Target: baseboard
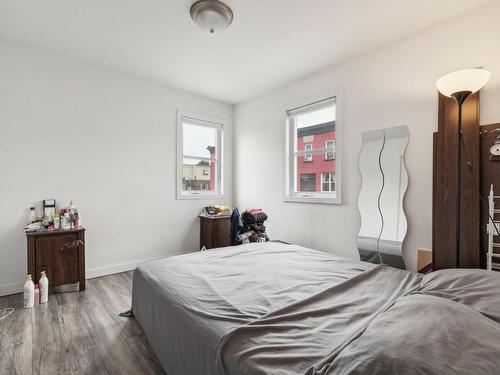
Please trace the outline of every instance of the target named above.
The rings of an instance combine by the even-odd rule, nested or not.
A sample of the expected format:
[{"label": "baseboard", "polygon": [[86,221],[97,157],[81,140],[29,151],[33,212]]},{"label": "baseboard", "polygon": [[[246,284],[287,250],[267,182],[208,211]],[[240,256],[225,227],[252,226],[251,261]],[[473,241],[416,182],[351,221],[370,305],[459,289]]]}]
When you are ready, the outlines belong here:
[{"label": "baseboard", "polygon": [[165,258],[164,255],[160,257],[148,258],[121,264],[106,266],[98,267],[86,270],[86,279],[90,279],[109,275],[122,272],[130,271],[134,269],[141,264],[148,262]]},{"label": "baseboard", "polygon": [[24,282],[18,282],[14,283],[0,284],[0,296],[6,296],[23,292],[24,284]]},{"label": "baseboard", "polygon": [[[164,258],[164,256],[160,256],[162,257],[157,257],[139,260],[131,262],[114,265],[98,267],[86,270],[86,279],[90,279],[104,276],[122,272],[130,271],[134,269],[141,264],[151,261],[158,260]],[[24,282],[19,282],[15,283],[0,284],[0,297],[23,292]]]}]

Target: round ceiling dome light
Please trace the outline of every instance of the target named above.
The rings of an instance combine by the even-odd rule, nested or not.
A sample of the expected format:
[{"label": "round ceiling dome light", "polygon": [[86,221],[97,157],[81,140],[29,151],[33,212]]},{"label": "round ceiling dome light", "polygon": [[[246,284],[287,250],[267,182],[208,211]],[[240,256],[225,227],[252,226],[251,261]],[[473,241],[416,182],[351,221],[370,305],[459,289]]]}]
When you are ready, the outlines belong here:
[{"label": "round ceiling dome light", "polygon": [[199,0],[192,5],[190,11],[191,17],[195,23],[197,23],[202,29],[207,31],[212,34],[221,32],[227,28],[233,21],[233,13],[230,7],[218,0]]}]

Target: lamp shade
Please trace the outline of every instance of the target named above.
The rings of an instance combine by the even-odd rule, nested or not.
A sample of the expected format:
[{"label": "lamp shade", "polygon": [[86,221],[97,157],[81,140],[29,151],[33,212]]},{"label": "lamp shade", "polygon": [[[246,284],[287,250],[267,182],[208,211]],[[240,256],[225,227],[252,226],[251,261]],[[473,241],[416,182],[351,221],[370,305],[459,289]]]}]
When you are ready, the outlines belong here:
[{"label": "lamp shade", "polygon": [[491,75],[489,71],[482,69],[465,69],[446,74],[437,80],[436,85],[439,92],[444,95],[450,97],[459,92],[465,92],[474,93],[480,90],[488,81]]}]

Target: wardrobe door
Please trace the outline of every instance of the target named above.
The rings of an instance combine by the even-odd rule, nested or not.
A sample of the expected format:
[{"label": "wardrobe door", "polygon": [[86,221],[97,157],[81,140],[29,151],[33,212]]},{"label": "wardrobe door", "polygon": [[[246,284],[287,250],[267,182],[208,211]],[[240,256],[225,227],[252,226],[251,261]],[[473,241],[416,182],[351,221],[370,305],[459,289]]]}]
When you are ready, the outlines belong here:
[{"label": "wardrobe door", "polygon": [[38,281],[40,276],[40,272],[45,271],[50,282],[50,287],[79,282],[79,253],[78,255],[79,247],[74,247],[64,248],[65,244],[71,243],[79,240],[79,233],[66,233],[68,234],[39,236],[36,240],[35,244],[36,260],[36,275],[34,275],[34,280]]},{"label": "wardrobe door", "polygon": [[377,130],[362,133],[363,144],[359,158],[359,167],[361,174],[361,188],[358,198],[358,207],[361,218],[361,225],[357,242],[361,260],[376,263],[380,263],[380,259],[378,249],[378,239],[382,231],[383,225],[382,217],[378,205],[380,193],[383,186],[383,178],[380,166],[380,157],[384,142],[384,134],[383,130]]}]

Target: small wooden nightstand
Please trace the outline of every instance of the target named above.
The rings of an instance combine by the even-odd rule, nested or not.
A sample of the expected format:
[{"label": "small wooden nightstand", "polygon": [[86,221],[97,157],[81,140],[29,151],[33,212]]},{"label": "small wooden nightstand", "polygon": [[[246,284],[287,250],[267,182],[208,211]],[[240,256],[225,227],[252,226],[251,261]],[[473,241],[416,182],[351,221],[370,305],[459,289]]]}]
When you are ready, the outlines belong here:
[{"label": "small wooden nightstand", "polygon": [[28,270],[28,274],[31,274],[35,283],[37,283],[40,276],[40,271],[46,271],[50,287],[52,287],[79,282],[79,291],[85,290],[85,229],[81,227],[76,229],[64,230],[54,230],[43,232],[30,232],[26,233],[27,238]]},{"label": "small wooden nightstand", "polygon": [[207,249],[230,246],[230,237],[231,219],[229,216],[211,217],[200,216],[200,249],[204,247]]}]

